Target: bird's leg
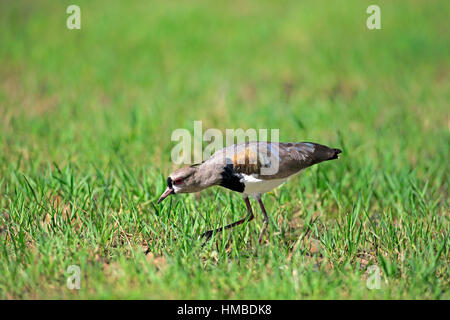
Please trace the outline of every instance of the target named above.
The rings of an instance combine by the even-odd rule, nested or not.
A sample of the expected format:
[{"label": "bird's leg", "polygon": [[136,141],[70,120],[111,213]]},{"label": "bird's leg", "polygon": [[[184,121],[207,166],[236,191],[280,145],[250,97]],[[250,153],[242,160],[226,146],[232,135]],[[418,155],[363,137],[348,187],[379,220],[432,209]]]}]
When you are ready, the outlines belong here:
[{"label": "bird's leg", "polygon": [[268,216],[261,198],[261,196],[258,196],[257,199],[264,216],[263,221],[263,226],[258,239],[259,244],[261,244],[262,240],[263,233],[264,233],[268,225]]},{"label": "bird's leg", "polygon": [[247,221],[251,221],[254,217],[251,205],[248,196],[244,196],[244,200],[246,204],[247,208],[248,216],[237,221],[223,227],[217,229],[209,230],[202,234],[201,237],[206,237],[205,242],[201,245],[203,246],[211,237],[215,232],[220,232],[225,229],[233,228],[234,226],[239,225]]}]

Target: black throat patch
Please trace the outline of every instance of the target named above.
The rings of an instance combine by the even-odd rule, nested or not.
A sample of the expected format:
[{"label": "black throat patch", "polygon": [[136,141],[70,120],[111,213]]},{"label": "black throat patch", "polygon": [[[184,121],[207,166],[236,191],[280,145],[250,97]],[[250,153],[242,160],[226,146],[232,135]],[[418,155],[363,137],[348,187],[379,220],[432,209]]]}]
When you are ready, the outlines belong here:
[{"label": "black throat patch", "polygon": [[168,188],[173,189],[173,185],[171,177],[168,177],[167,180],[167,187],[170,187]]},{"label": "black throat patch", "polygon": [[240,181],[241,177],[233,171],[233,166],[232,164],[228,164],[223,170],[221,174],[222,178],[220,185],[231,190],[239,192],[243,192],[245,188],[245,184]]}]

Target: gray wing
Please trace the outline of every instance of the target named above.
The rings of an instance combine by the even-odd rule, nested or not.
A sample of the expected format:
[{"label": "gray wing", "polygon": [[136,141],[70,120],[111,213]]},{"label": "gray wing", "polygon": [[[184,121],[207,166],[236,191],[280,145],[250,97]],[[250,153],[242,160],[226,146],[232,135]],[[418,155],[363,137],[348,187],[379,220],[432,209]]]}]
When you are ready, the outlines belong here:
[{"label": "gray wing", "polygon": [[241,174],[245,174],[252,175],[266,179],[275,179],[284,178],[294,174],[303,169],[320,162],[337,158],[337,154],[341,152],[339,149],[333,149],[319,144],[306,142],[298,143],[249,142],[227,147],[217,151],[206,162],[220,166],[231,166],[234,172]]}]

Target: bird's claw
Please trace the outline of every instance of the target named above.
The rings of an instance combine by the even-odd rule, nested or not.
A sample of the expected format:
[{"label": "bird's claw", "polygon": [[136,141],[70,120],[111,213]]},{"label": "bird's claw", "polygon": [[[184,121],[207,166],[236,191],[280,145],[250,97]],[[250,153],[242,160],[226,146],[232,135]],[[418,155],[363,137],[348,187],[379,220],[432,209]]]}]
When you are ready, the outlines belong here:
[{"label": "bird's claw", "polygon": [[213,230],[209,230],[205,232],[200,236],[201,238],[205,237],[207,241],[208,240],[211,238],[211,237],[213,233]]},{"label": "bird's claw", "polygon": [[204,243],[203,241],[202,248],[205,245],[208,240],[210,240],[213,234],[213,230],[209,230],[207,231],[202,234],[201,234],[200,238],[205,238]]}]

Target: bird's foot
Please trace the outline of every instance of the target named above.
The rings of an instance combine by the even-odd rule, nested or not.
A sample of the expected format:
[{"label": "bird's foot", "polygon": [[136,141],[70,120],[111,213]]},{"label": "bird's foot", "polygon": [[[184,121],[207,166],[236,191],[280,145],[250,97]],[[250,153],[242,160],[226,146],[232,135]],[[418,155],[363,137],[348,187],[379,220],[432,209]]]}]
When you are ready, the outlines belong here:
[{"label": "bird's foot", "polygon": [[199,237],[201,238],[205,238],[204,243],[203,241],[202,248],[206,243],[206,241],[207,243],[209,239],[210,240],[213,234],[214,230],[209,230],[205,232]]},{"label": "bird's foot", "polygon": [[200,236],[200,238],[204,238],[203,237],[207,239],[205,240],[209,240],[210,239],[212,235],[214,230],[209,230],[205,232]]}]

